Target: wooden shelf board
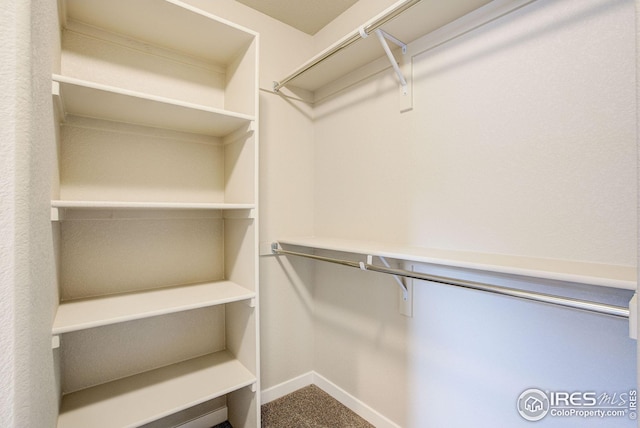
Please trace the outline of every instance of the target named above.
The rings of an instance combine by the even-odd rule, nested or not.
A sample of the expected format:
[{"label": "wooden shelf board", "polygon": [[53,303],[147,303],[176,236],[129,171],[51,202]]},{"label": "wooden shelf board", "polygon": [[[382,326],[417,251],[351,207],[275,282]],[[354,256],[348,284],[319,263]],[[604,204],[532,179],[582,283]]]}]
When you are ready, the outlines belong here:
[{"label": "wooden shelf board", "polygon": [[152,209],[169,210],[173,209],[186,210],[246,210],[255,208],[255,204],[237,203],[203,203],[181,202],[144,202],[114,201],[56,200],[52,200],[51,204],[53,208],[86,209]]},{"label": "wooden shelf board", "polygon": [[57,428],[71,428],[134,427],[153,421],[252,384],[256,381],[256,377],[227,351],[223,351],[204,356],[157,369],[76,392],[63,396]]},{"label": "wooden shelf board", "polygon": [[59,104],[63,110],[62,118],[68,114],[125,123],[221,137],[228,135],[244,126],[248,126],[256,118],[248,115],[147,94],[54,74],[52,80],[59,85],[59,95],[54,91],[54,96],[59,96],[60,100]]},{"label": "wooden shelf board", "polygon": [[312,237],[310,238],[295,238],[278,240],[280,244],[385,257],[403,260],[508,274],[562,281],[632,290],[636,290],[636,281],[637,269],[632,266],[613,265],[567,260],[536,258],[511,255],[481,253],[425,248],[401,245],[325,238]]},{"label": "wooden shelf board", "polygon": [[241,286],[230,281],[217,281],[206,283],[194,284],[170,287],[67,301],[60,304],[53,325],[52,334],[58,334],[150,317],[255,298],[255,293]]},{"label": "wooden shelf board", "polygon": [[246,48],[256,36],[255,32],[210,14],[178,0],[167,0],[163,1],[153,0],[111,0],[107,2],[100,0],[60,0],[63,4],[62,8],[66,13],[65,19],[80,21],[112,32],[125,35],[147,43],[184,53],[204,60],[223,65],[228,65],[236,58],[237,54]]}]

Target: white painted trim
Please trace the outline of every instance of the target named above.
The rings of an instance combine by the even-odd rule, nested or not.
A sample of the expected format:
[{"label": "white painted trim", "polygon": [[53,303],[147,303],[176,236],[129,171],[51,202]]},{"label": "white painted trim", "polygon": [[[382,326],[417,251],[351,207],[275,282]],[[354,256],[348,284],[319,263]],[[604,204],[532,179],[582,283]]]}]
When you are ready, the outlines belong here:
[{"label": "white painted trim", "polygon": [[314,372],[312,371],[299,376],[269,388],[261,391],[261,404],[265,404],[275,400],[302,388],[311,385],[314,381]]},{"label": "white painted trim", "polygon": [[401,427],[349,393],[316,372],[313,373],[314,384],[330,395],[335,399],[366,420],[377,428],[401,428]]},{"label": "white painted trim", "polygon": [[304,374],[269,388],[265,390],[261,391],[261,404],[265,404],[280,398],[297,390],[313,384],[318,387],[361,417],[373,425],[378,428],[401,428],[401,427],[357,398],[313,370]]},{"label": "white painted trim", "polygon": [[183,424],[178,426],[177,428],[209,428],[227,421],[228,417],[228,411],[226,406],[222,408],[218,409],[204,415],[191,420]]}]

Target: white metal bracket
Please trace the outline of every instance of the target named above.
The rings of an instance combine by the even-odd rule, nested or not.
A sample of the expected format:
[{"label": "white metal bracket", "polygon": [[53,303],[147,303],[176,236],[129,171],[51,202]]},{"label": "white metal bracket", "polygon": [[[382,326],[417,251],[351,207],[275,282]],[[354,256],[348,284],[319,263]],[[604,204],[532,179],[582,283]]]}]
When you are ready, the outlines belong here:
[{"label": "white metal bracket", "polygon": [[406,44],[393,36],[387,33],[380,29],[376,29],[375,32],[394,70],[397,75],[402,88],[402,93],[408,96],[407,81],[398,64],[386,40],[388,40],[401,47],[403,55],[407,52],[407,48]]},{"label": "white metal bracket", "polygon": [[[413,317],[413,282],[408,278],[406,282],[397,275],[391,275],[399,286],[400,297],[398,309],[401,314],[409,317]],[[374,267],[373,262],[373,255],[367,255],[366,263],[361,261],[358,264],[359,268],[364,271],[370,270],[369,267]],[[384,256],[375,256],[378,257],[384,266],[389,269],[392,269]]]},{"label": "white metal bracket", "polygon": [[[400,278],[400,277],[396,275],[392,275],[395,280],[400,287],[402,291],[402,296],[404,301],[408,301],[409,297],[409,292],[407,287],[404,282]],[[385,267],[390,268],[389,264],[385,258],[381,256],[377,256],[381,261]]]},{"label": "white metal bracket", "polygon": [[60,346],[60,337],[59,335],[55,335],[53,336],[52,337],[52,349],[58,349]]},{"label": "white metal bracket", "polygon": [[[405,278],[405,285],[407,289],[408,295],[408,299],[404,299],[403,290],[399,290],[400,292],[398,295],[398,310],[400,314],[409,317],[413,317],[413,301],[414,283],[414,279],[410,278]],[[410,271],[414,270],[412,265]]]},{"label": "white metal bracket", "polygon": [[638,310],[637,293],[635,293],[629,303],[629,334],[630,338],[637,340],[638,338]]}]

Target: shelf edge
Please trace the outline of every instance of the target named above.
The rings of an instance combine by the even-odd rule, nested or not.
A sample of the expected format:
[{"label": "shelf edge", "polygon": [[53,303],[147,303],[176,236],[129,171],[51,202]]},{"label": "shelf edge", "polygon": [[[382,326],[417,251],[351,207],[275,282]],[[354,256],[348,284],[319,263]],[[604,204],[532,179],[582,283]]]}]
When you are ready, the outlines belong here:
[{"label": "shelf edge", "polygon": [[[370,242],[363,242],[323,238],[308,238],[291,238],[278,240],[280,244],[306,247],[322,250],[346,252],[367,255],[387,257],[402,260],[460,268],[545,279],[630,290],[637,290],[637,284],[635,280],[609,277],[554,270],[546,270],[533,267],[520,266],[460,259],[446,258],[442,256],[418,254],[419,252],[434,251],[440,251],[454,253],[454,250],[443,250]],[[486,258],[495,257],[505,257],[525,263],[528,261],[557,263],[561,262],[576,263],[595,266],[599,264],[567,260],[545,259],[484,253],[474,253],[458,252],[462,254],[481,256]],[[629,266],[603,265],[609,268],[618,268],[628,270],[635,269]]]},{"label": "shelf edge", "polygon": [[[56,335],[126,322],[197,309],[256,299],[256,293],[230,281],[225,281],[197,284],[189,284],[182,286],[177,286],[134,292],[65,301],[60,304],[52,328],[52,335]],[[232,296],[204,301],[195,301],[174,306],[167,306],[149,309],[142,312],[127,313],[86,321],[60,322],[60,313],[64,317],[70,306],[82,305],[83,301],[89,305],[96,304],[101,300],[106,300],[118,298],[126,299],[126,296],[131,296],[131,301],[151,295],[161,295],[163,291],[186,290],[189,286],[193,287],[218,284],[223,287],[224,283],[228,283],[247,292],[238,293]]]}]

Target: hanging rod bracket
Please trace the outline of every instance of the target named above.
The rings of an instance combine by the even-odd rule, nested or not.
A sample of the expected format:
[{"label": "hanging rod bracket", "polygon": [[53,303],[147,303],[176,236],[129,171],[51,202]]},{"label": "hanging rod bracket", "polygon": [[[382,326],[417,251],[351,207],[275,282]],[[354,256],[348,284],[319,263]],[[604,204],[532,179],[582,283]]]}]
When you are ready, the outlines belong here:
[{"label": "hanging rod bracket", "polygon": [[399,66],[386,40],[388,40],[401,47],[403,54],[407,51],[406,44],[389,34],[378,28],[375,31],[379,41],[383,48],[390,62],[392,67],[397,75],[400,83],[402,87],[403,94],[407,96],[407,83],[406,79]]},{"label": "hanging rod bracket", "polygon": [[375,32],[377,33],[381,33],[384,38],[385,39],[395,44],[400,47],[403,54],[406,54],[407,50],[407,44],[403,42],[389,33],[388,33],[381,29],[376,29]]},{"label": "hanging rod bracket", "polygon": [[[403,281],[398,275],[392,275],[396,282],[402,290],[403,300],[407,301],[409,297],[409,293],[408,289],[406,285]],[[390,266],[386,259],[382,256],[378,256],[378,257],[386,268],[390,268]],[[372,262],[368,264],[372,265]]]},{"label": "hanging rod bracket", "polygon": [[635,292],[629,303],[629,338],[637,340],[638,338],[638,311],[637,296]]}]

